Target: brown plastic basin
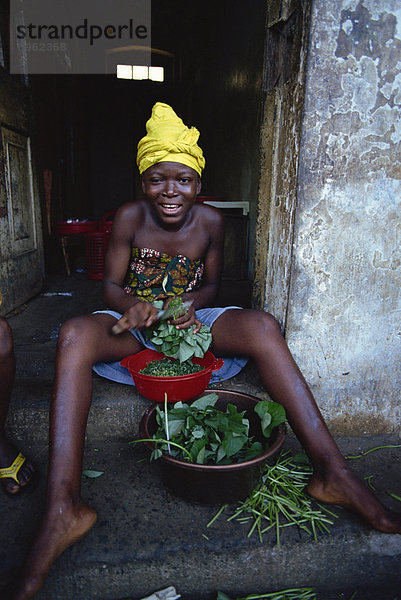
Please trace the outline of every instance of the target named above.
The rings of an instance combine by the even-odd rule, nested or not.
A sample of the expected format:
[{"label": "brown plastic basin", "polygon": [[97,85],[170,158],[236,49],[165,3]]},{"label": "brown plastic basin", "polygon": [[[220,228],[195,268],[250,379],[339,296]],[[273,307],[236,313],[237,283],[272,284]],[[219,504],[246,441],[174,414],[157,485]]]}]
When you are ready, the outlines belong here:
[{"label": "brown plastic basin", "polygon": [[[285,426],[281,425],[274,429],[269,440],[263,437],[260,427],[260,419],[253,409],[259,399],[248,394],[227,390],[206,390],[206,392],[216,392],[219,397],[215,407],[223,411],[229,403],[236,405],[239,411],[246,411],[246,416],[250,422],[250,433],[264,445],[265,450],[261,455],[245,462],[231,465],[201,465],[182,461],[165,454],[160,458],[163,483],[168,490],[175,495],[192,502],[203,504],[223,504],[245,499],[259,482],[264,463],[275,456],[282,447],[285,437]],[[145,412],[140,423],[140,437],[145,438],[151,437],[157,430],[156,416],[156,405],[152,405]],[[151,442],[146,443],[152,450],[155,445]]]}]

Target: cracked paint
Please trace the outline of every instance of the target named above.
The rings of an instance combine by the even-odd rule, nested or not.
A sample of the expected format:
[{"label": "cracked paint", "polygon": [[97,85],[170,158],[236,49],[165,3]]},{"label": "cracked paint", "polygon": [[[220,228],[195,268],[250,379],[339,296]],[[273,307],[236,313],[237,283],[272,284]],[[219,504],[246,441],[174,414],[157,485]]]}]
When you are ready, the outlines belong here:
[{"label": "cracked paint", "polygon": [[295,218],[289,305],[287,316],[287,339],[291,349],[312,387],[324,415],[334,429],[341,433],[401,433],[400,380],[401,248],[401,4],[390,0],[338,0],[328,3],[323,0],[315,0],[312,9],[298,188],[298,201]]}]

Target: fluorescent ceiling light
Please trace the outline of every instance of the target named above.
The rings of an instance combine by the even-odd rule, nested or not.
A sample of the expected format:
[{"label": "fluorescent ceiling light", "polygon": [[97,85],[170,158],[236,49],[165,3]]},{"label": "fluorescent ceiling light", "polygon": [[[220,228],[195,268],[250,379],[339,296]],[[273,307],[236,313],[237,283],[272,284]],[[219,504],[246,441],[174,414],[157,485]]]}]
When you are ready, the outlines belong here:
[{"label": "fluorescent ceiling light", "polygon": [[149,77],[148,67],[146,66],[141,66],[133,65],[132,68],[132,78],[138,80],[148,79]]},{"label": "fluorescent ceiling light", "polygon": [[117,78],[125,79],[144,80],[150,80],[158,82],[164,82],[164,67],[133,65],[127,65],[117,64]]},{"label": "fluorescent ceiling light", "polygon": [[164,68],[162,67],[158,67],[152,66],[150,67],[149,68],[149,79],[156,81],[163,82],[164,80]]},{"label": "fluorescent ceiling light", "polygon": [[132,79],[132,65],[117,65],[117,78],[128,79]]}]

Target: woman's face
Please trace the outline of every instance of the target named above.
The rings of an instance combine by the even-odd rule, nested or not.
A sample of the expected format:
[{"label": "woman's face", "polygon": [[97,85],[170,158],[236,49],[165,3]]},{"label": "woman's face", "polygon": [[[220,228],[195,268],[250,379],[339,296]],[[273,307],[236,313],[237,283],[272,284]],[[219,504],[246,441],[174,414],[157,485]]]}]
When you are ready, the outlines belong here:
[{"label": "woman's face", "polygon": [[142,188],[147,197],[150,204],[158,219],[163,223],[167,225],[180,225],[184,223],[189,212],[195,203],[196,197],[200,191],[200,177],[194,169],[180,163],[170,162],[162,162],[156,164],[149,168],[143,173],[142,180]]}]

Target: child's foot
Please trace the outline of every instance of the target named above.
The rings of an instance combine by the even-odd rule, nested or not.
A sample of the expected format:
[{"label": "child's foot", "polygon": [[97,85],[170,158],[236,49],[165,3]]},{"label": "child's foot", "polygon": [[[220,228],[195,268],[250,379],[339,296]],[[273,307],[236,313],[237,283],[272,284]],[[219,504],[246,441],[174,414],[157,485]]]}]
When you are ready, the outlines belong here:
[{"label": "child's foot", "polygon": [[80,500],[77,506],[59,506],[53,510],[51,515],[46,515],[44,519],[34,542],[30,549],[28,558],[12,594],[9,600],[27,600],[33,597],[42,587],[51,566],[57,557],[86,533],[95,523],[97,515],[90,507]]},{"label": "child's foot", "polygon": [[[3,439],[0,442],[0,482],[4,487],[7,493],[14,495],[19,493],[31,480],[35,471],[31,462],[23,457],[16,460],[19,455],[19,451],[11,444]],[[11,474],[9,470],[15,463],[12,473],[15,478],[6,475]]]},{"label": "child's foot", "polygon": [[324,479],[315,474],[311,479],[308,486],[308,493],[317,500],[327,503],[336,504],[356,512],[371,524],[373,528],[379,531],[387,533],[401,533],[401,514],[396,513],[386,508],[366,486],[352,472],[349,468],[345,466],[334,473],[331,473]]}]

